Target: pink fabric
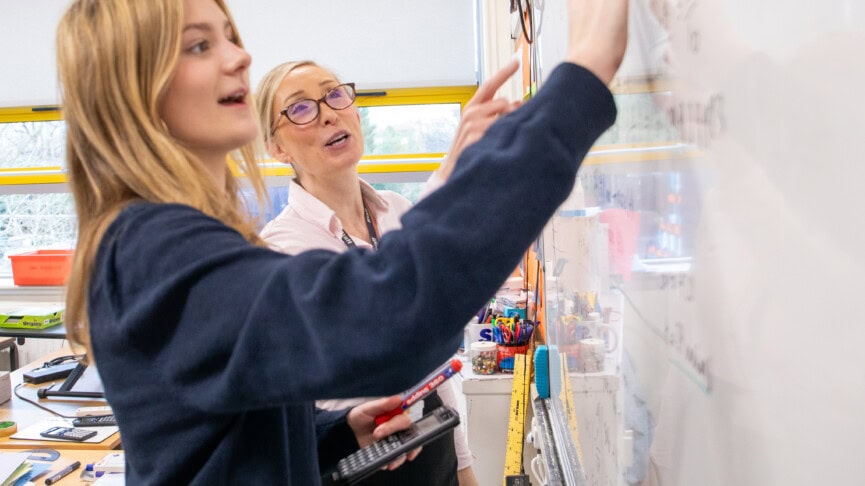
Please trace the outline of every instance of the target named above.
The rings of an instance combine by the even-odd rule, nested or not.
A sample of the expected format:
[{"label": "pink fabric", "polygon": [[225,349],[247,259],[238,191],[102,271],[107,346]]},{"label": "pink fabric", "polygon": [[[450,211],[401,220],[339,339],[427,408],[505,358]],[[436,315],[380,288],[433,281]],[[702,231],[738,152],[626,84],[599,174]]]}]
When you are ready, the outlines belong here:
[{"label": "pink fabric", "polygon": [[[333,211],[325,204],[310,194],[292,180],[289,187],[288,205],[279,215],[265,225],[260,235],[273,249],[289,254],[293,254],[312,249],[323,249],[339,252],[345,251],[346,247],[341,238],[343,226]],[[404,197],[392,191],[377,191],[368,183],[361,181],[362,194],[370,209],[374,213],[380,233],[383,234],[401,227],[399,219],[411,206],[411,202]],[[371,249],[371,245],[362,239],[368,235],[350,235],[359,247]]]}]

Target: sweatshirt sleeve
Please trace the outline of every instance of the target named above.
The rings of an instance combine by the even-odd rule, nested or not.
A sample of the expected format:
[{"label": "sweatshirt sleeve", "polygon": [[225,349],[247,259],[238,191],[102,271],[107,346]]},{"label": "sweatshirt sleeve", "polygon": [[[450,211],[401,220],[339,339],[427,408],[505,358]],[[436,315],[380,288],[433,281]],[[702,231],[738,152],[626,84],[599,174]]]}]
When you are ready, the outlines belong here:
[{"label": "sweatshirt sleeve", "polygon": [[338,254],[318,249],[291,256],[248,244],[236,231],[190,207],[166,204],[137,204],[125,209],[105,234],[98,253],[88,300],[92,339],[97,363],[101,354],[140,356],[161,364],[155,369],[173,396],[192,407],[217,413],[322,399],[394,394],[410,387],[451,356],[458,347],[465,321],[496,291],[572,188],[579,164],[596,138],[615,120],[615,108],[609,91],[592,73],[576,65],[565,64],[555,70],[537,96],[490,127],[484,139],[465,149],[449,181],[402,216],[403,230],[389,232],[376,253],[357,248]]},{"label": "sweatshirt sleeve", "polygon": [[328,411],[315,408],[315,417],[316,435],[318,442],[318,452],[319,466],[322,471],[327,471],[334,468],[339,460],[359,449],[354,433],[348,425],[346,418],[349,409],[337,411]]}]

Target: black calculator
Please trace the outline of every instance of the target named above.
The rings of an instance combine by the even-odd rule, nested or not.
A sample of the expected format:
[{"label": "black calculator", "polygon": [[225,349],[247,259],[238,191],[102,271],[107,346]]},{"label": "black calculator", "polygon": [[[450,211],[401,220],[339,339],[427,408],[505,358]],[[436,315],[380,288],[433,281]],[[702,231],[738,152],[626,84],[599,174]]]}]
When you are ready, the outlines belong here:
[{"label": "black calculator", "polygon": [[337,465],[337,469],[332,476],[333,481],[338,484],[353,484],[364,479],[373,474],[398,457],[438,438],[457,426],[460,422],[458,413],[447,406],[441,406],[412,424],[408,429],[398,432],[365,447],[340,460]]},{"label": "black calculator", "polygon": [[105,415],[101,416],[87,416],[75,418],[73,421],[73,426],[78,427],[107,426],[116,426],[116,420],[114,415]]},{"label": "black calculator", "polygon": [[41,436],[51,438],[76,441],[80,442],[88,439],[96,435],[97,431],[76,428],[59,426],[57,427],[53,427],[40,433]]}]

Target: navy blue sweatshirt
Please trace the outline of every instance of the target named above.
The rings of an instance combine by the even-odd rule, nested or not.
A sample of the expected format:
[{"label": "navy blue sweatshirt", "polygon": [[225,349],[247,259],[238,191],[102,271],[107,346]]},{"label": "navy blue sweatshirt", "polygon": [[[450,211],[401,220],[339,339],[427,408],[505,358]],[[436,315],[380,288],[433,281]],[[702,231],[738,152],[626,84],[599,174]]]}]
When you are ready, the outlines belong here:
[{"label": "navy blue sweatshirt", "polygon": [[385,234],[378,252],[355,249],[339,254],[320,250],[289,256],[252,245],[225,224],[185,205],[138,203],[125,207],[103,236],[95,262],[88,302],[93,349],[108,399],[118,419],[127,460],[127,484],[231,484],[318,485],[319,470],[358,447],[345,422],[345,413],[315,411],[313,400],[393,394],[408,388],[450,357],[459,344],[465,322],[497,290],[573,186],[579,163],[595,140],[615,120],[615,107],[608,89],[589,71],[569,63],[555,69],[540,93],[521,108],[497,121],[482,140],[465,149],[449,181],[402,217],[403,229]]}]

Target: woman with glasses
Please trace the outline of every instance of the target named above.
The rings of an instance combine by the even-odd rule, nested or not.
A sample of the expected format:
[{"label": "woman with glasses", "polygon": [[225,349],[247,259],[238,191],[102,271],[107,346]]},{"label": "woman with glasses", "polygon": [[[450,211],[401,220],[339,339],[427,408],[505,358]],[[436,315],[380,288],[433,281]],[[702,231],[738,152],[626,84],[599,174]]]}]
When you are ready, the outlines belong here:
[{"label": "woman with glasses", "polygon": [[[347,454],[409,424],[404,413],[377,427],[373,417],[398,405],[398,396],[335,412],[316,410],[314,400],[397,393],[410,387],[448,358],[459,343],[464,323],[495,290],[570,191],[581,159],[592,143],[615,120],[615,106],[607,87],[625,52],[627,1],[570,0],[572,10],[599,17],[569,39],[567,60],[550,77],[537,96],[520,109],[500,118],[480,141],[465,149],[447,183],[402,216],[403,230],[389,233],[376,252],[315,250],[291,256],[267,249],[239,204],[230,154],[244,154],[239,163],[263,200],[264,186],[250,151],[259,133],[248,86],[249,59],[223,0],[74,0],[59,23],[56,46],[66,130],[66,160],[78,218],[78,240],[67,290],[66,324],[71,337],[97,363],[107,398],[117,419],[126,455],[126,484],[320,484],[319,473]],[[326,141],[328,147],[351,142],[345,132]],[[516,227],[495,214],[510,213],[522,223]],[[544,188],[529,198],[513,196]]]},{"label": "woman with glasses", "polygon": [[[293,166],[297,177],[290,182],[288,206],[262,230],[261,237],[275,249],[292,255],[315,248],[338,252],[357,247],[377,251],[381,235],[401,227],[399,218],[412,207],[410,201],[393,191],[377,191],[357,175],[357,166],[363,154],[364,144],[359,114],[355,106],[355,88],[353,83],[342,83],[333,73],[311,61],[282,63],[265,75],[259,85],[256,100],[264,141],[269,153],[278,160]],[[472,486],[477,484],[471,467],[472,457],[463,430],[459,428],[426,447],[419,458],[397,470],[374,476],[363,484],[394,485],[415,484]],[[449,155],[427,184],[426,193],[443,183],[463,147],[478,139],[495,118],[513,111],[519,105],[486,95],[499,86],[488,85],[467,106]],[[448,381],[418,406],[417,413],[428,413],[442,403],[459,410],[454,384]],[[318,400],[317,405],[323,409],[336,410],[358,405],[369,399]],[[504,69],[493,81],[509,78],[518,66],[514,63]]]},{"label": "woman with glasses", "polygon": [[[341,83],[333,73],[311,61],[286,62],[272,69],[260,83],[255,97],[266,148],[272,157],[293,167],[297,177],[290,183],[288,207],[268,224],[260,234],[272,247],[291,254],[314,248],[342,251],[358,246],[375,250],[381,234],[400,228],[399,217],[412,206],[407,199],[393,191],[377,191],[357,176],[357,166],[363,154],[364,143],[359,114],[355,106],[355,88],[353,83]],[[476,97],[467,104],[450,151],[439,169],[433,173],[424,192],[428,193],[441,185],[453,169],[453,161],[457,159],[462,148],[476,141],[497,117],[508,113],[519,105],[502,99]],[[503,76],[514,74],[516,63],[503,69]]]}]

